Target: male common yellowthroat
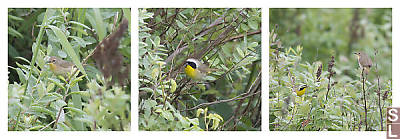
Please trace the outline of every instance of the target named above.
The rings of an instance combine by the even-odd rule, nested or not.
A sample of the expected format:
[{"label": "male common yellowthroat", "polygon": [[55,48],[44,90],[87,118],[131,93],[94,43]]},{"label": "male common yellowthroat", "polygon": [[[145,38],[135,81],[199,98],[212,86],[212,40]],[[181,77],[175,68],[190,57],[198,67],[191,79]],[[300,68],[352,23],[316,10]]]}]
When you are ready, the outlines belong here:
[{"label": "male common yellowthroat", "polygon": [[185,63],[185,73],[190,77],[195,80],[198,80],[203,79],[203,78],[207,72],[208,73],[212,71],[214,71],[217,69],[212,69],[207,66],[208,65],[203,64],[199,61],[195,59],[191,58],[189,59],[187,59]]},{"label": "male common yellowthroat", "polygon": [[301,96],[305,94],[307,87],[307,85],[302,85],[298,91],[296,91],[297,96]]},{"label": "male common yellowthroat", "polygon": [[72,62],[66,61],[52,55],[46,63],[48,63],[50,67],[50,69],[55,75],[59,75],[66,76],[69,74],[66,74],[72,72],[74,68],[74,64]]},{"label": "male common yellowthroat", "polygon": [[358,59],[358,61],[360,68],[362,68],[363,71],[364,69],[364,73],[367,74],[368,74],[369,71],[371,66],[372,66],[372,61],[368,55],[366,53],[362,52],[357,52],[353,53],[356,54]]}]

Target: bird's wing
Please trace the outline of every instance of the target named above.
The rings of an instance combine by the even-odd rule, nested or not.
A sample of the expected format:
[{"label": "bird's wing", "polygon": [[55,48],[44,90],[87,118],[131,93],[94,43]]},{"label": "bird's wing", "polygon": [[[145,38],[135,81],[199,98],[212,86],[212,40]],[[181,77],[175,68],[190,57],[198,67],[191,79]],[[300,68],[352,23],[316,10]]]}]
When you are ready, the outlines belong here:
[{"label": "bird's wing", "polygon": [[64,68],[69,68],[74,65],[72,62],[66,61],[60,61],[60,65]]}]

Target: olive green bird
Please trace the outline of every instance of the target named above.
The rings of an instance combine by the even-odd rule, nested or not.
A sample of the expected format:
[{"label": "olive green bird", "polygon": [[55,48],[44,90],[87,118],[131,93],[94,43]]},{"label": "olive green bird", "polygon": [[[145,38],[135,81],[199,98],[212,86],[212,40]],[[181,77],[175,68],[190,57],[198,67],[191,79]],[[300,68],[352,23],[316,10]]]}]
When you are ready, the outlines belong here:
[{"label": "olive green bird", "polygon": [[74,64],[72,62],[66,61],[52,55],[46,63],[48,63],[50,67],[50,70],[56,75],[61,75],[65,77],[69,76],[68,75],[68,73],[72,72],[74,68]]}]

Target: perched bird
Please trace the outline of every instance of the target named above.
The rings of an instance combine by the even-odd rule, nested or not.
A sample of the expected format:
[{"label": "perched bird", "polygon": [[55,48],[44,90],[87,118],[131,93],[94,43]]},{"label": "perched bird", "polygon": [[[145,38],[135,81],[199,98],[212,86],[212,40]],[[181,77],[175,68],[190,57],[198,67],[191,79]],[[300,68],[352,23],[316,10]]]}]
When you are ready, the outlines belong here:
[{"label": "perched bird", "polygon": [[69,74],[68,73],[72,72],[74,68],[74,64],[72,62],[66,61],[52,55],[46,63],[48,63],[50,67],[50,70],[56,75],[61,75],[65,77]]},{"label": "perched bird", "polygon": [[307,85],[302,85],[298,91],[296,91],[297,96],[301,96],[305,94],[307,87]]},{"label": "perched bird", "polygon": [[362,68],[363,72],[367,75],[368,74],[370,69],[372,65],[373,64],[371,59],[370,58],[366,53],[362,52],[354,52],[356,53],[353,53],[357,55],[358,61],[360,68]]},{"label": "perched bird", "polygon": [[[185,69],[184,70],[187,76],[194,80],[200,80],[204,79],[205,75],[210,72],[212,71],[216,71],[218,69],[213,69],[208,67],[208,65],[202,63],[198,60],[196,59],[190,58],[186,60],[184,65]],[[207,100],[210,101],[215,101],[215,96],[210,95],[212,96],[207,96]],[[180,95],[181,94],[177,94],[173,99],[172,102],[174,102]]]},{"label": "perched bird", "polygon": [[185,60],[185,70],[184,70],[186,74],[187,75],[193,79],[195,80],[199,80],[203,79],[204,76],[208,73],[212,71],[216,71],[216,69],[212,69],[207,66],[207,65],[202,63],[198,60],[192,58]]}]

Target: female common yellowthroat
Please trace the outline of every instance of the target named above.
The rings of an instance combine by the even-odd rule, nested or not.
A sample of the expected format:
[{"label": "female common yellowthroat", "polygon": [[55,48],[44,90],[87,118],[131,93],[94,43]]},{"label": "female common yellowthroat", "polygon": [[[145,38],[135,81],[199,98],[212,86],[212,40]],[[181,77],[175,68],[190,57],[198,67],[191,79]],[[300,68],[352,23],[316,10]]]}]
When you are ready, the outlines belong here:
[{"label": "female common yellowthroat", "polygon": [[207,66],[208,65],[203,64],[199,61],[195,59],[191,58],[189,59],[187,59],[185,63],[185,71],[186,75],[187,75],[193,79],[196,80],[204,79],[203,78],[207,72],[208,73],[212,71],[216,71],[216,69],[212,69]]},{"label": "female common yellowthroat", "polygon": [[298,91],[296,91],[297,96],[301,96],[305,94],[307,87],[307,85],[303,85],[303,87],[302,85]]},{"label": "female common yellowthroat", "polygon": [[368,55],[366,53],[362,52],[357,52],[353,53],[356,54],[358,59],[358,61],[360,68],[362,68],[363,71],[364,69],[364,73],[367,74],[368,74],[369,71],[371,66],[372,66],[372,61]]},{"label": "female common yellowthroat", "polygon": [[72,62],[66,61],[52,55],[46,63],[48,63],[50,67],[50,69],[55,75],[59,75],[66,76],[69,74],[66,74],[72,72],[74,68],[74,64]]}]

